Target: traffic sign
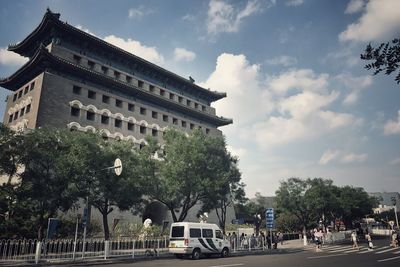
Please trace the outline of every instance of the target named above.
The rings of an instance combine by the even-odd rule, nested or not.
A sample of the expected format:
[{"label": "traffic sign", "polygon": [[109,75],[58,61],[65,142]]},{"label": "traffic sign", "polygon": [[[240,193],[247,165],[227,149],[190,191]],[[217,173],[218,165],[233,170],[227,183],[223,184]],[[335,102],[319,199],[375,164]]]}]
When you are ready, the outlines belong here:
[{"label": "traffic sign", "polygon": [[265,210],[266,225],[267,229],[273,229],[274,227],[274,210],[273,208],[269,208]]}]

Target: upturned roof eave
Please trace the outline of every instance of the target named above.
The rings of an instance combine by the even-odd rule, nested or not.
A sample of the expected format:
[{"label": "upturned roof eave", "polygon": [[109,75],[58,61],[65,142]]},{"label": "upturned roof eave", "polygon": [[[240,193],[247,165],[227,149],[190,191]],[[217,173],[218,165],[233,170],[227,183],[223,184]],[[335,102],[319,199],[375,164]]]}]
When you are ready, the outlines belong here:
[{"label": "upturned roof eave", "polygon": [[45,29],[47,24],[51,22],[62,29],[69,30],[80,35],[82,35],[99,44],[131,58],[141,63],[159,71],[175,79],[185,83],[186,85],[194,88],[198,90],[202,93],[206,95],[212,102],[219,100],[227,96],[224,92],[211,91],[193,83],[187,79],[176,74],[159,66],[133,54],[126,51],[103,40],[86,32],[72,26],[59,20],[60,14],[51,12],[48,8],[41,22],[26,38],[17,44],[13,44],[8,46],[8,50],[19,54],[23,56],[31,56],[33,52],[29,43],[33,41],[43,32],[48,32]]}]

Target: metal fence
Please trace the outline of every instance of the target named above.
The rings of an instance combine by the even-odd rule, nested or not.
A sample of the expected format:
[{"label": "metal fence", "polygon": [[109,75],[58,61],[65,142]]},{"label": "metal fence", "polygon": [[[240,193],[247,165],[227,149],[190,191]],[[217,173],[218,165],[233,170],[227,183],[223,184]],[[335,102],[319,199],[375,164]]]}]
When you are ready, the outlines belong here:
[{"label": "metal fence", "polygon": [[78,239],[76,243],[70,239],[46,240],[41,241],[35,240],[0,240],[0,261],[6,262],[9,261],[13,262],[17,261],[32,262],[38,263],[44,261],[48,262],[81,260],[91,258],[102,258],[106,259],[111,257],[128,256],[132,258],[139,257],[156,257],[161,254],[168,252],[169,241],[167,238],[150,240],[140,240],[129,238],[120,238],[107,241],[103,239],[87,239],[84,241]]}]

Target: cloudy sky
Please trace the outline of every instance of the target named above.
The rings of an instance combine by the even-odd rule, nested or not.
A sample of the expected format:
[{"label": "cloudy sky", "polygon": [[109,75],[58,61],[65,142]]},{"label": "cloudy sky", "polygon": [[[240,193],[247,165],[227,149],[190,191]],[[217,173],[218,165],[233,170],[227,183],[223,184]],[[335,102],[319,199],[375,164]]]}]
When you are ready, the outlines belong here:
[{"label": "cloudy sky", "polygon": [[[190,1],[181,0],[117,1],[3,1],[0,6],[0,77],[7,77],[24,63],[25,59],[6,51],[8,44],[19,42],[38,25],[47,7],[61,14],[61,19],[120,47],[185,77],[192,76],[198,85],[227,93],[228,97],[215,103],[218,115],[233,118],[234,124],[220,128],[226,136],[230,150],[240,158],[240,165],[249,198],[259,191],[264,195],[273,195],[281,180],[290,177],[322,177],[331,179],[338,185],[362,186],[368,191],[400,191],[400,86],[395,83],[394,76],[372,76],[370,71],[365,70],[359,57],[367,43],[378,44],[400,35],[400,0],[246,0],[240,1],[218,0]],[[0,116],[3,117],[5,107],[4,100],[9,91],[0,88]]]}]

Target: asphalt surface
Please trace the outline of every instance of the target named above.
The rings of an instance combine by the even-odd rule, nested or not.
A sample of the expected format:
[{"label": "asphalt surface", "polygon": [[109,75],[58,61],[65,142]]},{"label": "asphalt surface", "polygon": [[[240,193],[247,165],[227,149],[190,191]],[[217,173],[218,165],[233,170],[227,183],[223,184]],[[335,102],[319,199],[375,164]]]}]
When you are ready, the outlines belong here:
[{"label": "asphalt surface", "polygon": [[[366,243],[360,243],[360,250],[353,249],[351,244],[347,244],[329,245],[323,246],[322,251],[316,253],[314,244],[306,247],[302,246],[299,240],[295,245],[287,246],[282,246],[278,253],[270,254],[267,252],[257,255],[238,256],[225,258],[214,257],[210,258],[203,258],[198,260],[184,259],[162,259],[149,261],[96,263],[95,266],[142,267],[165,267],[169,266],[178,267],[237,267],[241,266],[256,267],[260,266],[277,267],[289,267],[302,266],[307,267],[314,266],[333,267],[352,266],[373,267],[400,266],[400,248],[393,248],[389,247],[389,241],[385,239],[383,240],[374,240],[374,250],[368,250]],[[87,264],[81,266],[93,266]],[[78,263],[73,266],[80,266]]]}]

